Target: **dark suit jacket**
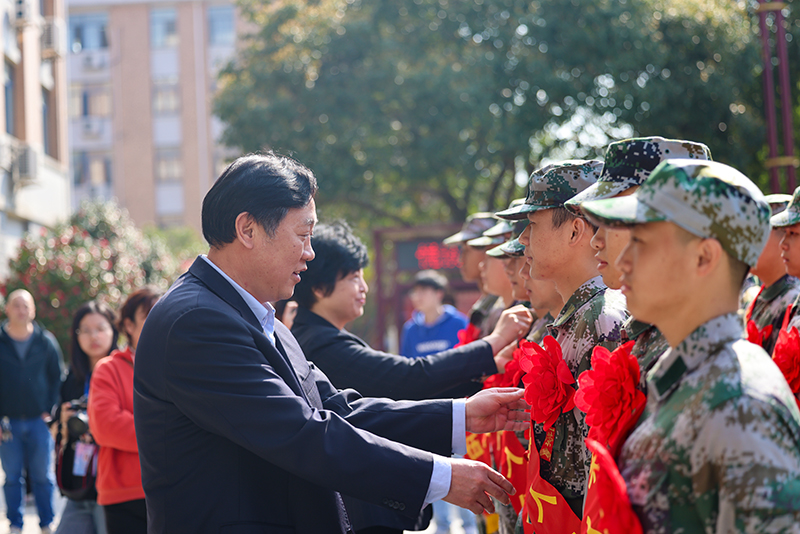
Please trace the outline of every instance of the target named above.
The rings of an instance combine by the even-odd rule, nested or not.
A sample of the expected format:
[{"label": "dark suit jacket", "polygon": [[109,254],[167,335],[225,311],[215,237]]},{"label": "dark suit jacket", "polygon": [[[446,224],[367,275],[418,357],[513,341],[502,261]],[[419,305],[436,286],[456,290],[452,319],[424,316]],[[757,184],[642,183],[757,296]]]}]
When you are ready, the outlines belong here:
[{"label": "dark suit jacket", "polygon": [[[297,313],[291,330],[309,360],[325,373],[336,387],[353,388],[365,395],[389,397],[395,399],[417,399],[436,398],[444,393],[449,397],[465,396],[479,391],[483,385],[475,379],[497,373],[490,345],[484,340],[422,358],[412,359],[375,350],[355,335],[339,329],[323,318],[302,306]],[[355,530],[373,526],[383,526],[407,530],[425,530],[430,520],[430,509],[426,509],[417,519],[346,496],[345,502]]]},{"label": "dark suit jacket", "polygon": [[200,257],[150,312],[140,339],[135,362],[134,411],[150,533],[337,533],[346,531],[339,492],[416,516],[421,508],[432,475],[433,455],[414,446],[446,455],[451,453],[452,407],[451,401],[395,402],[387,399],[364,399],[354,390],[337,391],[320,370],[309,364],[289,331],[276,321],[277,350],[268,340],[254,315],[235,289]]},{"label": "dark suit jacket", "polygon": [[354,388],[364,395],[406,400],[440,398],[444,395],[448,398],[471,395],[482,389],[480,378],[498,373],[490,345],[486,341],[481,341],[421,358],[409,358],[373,349],[358,337],[345,330],[340,330],[323,318],[307,309],[299,307],[291,330],[309,360],[325,373],[335,386],[341,388]]}]

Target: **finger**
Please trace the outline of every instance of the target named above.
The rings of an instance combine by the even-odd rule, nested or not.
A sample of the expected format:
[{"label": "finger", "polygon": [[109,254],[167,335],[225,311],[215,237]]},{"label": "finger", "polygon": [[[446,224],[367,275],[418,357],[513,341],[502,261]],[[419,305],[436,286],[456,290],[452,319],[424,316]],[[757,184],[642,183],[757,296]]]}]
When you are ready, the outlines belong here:
[{"label": "finger", "polygon": [[485,509],[487,513],[491,514],[495,512],[494,504],[492,500],[485,492],[481,491],[477,498],[477,502]]},{"label": "finger", "polygon": [[509,481],[498,472],[490,468],[489,471],[489,481],[491,482],[489,489],[490,494],[505,504],[508,504],[508,496],[516,494],[516,490],[511,482]]}]

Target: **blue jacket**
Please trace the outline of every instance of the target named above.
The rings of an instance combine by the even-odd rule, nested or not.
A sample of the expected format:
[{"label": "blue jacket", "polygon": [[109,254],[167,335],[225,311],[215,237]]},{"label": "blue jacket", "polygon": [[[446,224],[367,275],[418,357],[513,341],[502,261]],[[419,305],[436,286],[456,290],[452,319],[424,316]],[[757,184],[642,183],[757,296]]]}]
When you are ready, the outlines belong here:
[{"label": "blue jacket", "polygon": [[5,330],[7,320],[0,325],[0,416],[29,419],[39,417],[43,413],[49,413],[54,404],[58,401],[63,373],[62,354],[56,339],[51,333],[35,322],[31,341],[25,358],[20,360],[12,340]]},{"label": "blue jacket", "polygon": [[420,312],[414,312],[411,319],[404,324],[401,345],[401,354],[411,358],[417,358],[440,352],[454,347],[459,341],[457,335],[459,331],[465,329],[468,323],[467,317],[450,305],[445,305],[443,313],[433,325],[426,325],[424,315]]}]

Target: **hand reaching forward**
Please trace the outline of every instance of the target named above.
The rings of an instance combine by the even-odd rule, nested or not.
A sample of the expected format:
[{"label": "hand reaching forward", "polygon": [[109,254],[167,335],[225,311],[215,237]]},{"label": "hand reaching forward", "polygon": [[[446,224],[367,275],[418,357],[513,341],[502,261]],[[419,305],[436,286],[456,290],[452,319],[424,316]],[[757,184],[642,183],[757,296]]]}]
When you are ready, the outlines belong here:
[{"label": "hand reaching forward", "polygon": [[491,495],[504,504],[510,504],[509,495],[513,495],[515,490],[512,484],[499,473],[482,463],[464,459],[450,459],[451,465],[451,479],[450,490],[443,500],[469,510],[476,514],[480,514],[485,510],[490,513],[494,513],[495,509],[489,496]]},{"label": "hand reaching forward", "polygon": [[491,346],[495,355],[509,344],[524,336],[530,329],[532,322],[532,317],[530,312],[524,305],[517,305],[503,311],[493,332],[484,338]]},{"label": "hand reaching forward", "polygon": [[491,388],[479,392],[466,400],[465,407],[466,430],[473,433],[484,433],[505,430],[524,430],[530,423],[530,413],[525,411],[530,408],[523,399],[524,390],[520,388]]}]

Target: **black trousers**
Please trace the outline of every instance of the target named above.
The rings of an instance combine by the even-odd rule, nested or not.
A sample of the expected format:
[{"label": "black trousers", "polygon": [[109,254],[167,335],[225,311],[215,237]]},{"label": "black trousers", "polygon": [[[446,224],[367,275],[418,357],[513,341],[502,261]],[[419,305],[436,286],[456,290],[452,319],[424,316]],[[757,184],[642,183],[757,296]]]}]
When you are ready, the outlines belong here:
[{"label": "black trousers", "polygon": [[147,516],[145,499],[140,499],[121,503],[104,506],[107,531],[108,534],[147,534]]}]

